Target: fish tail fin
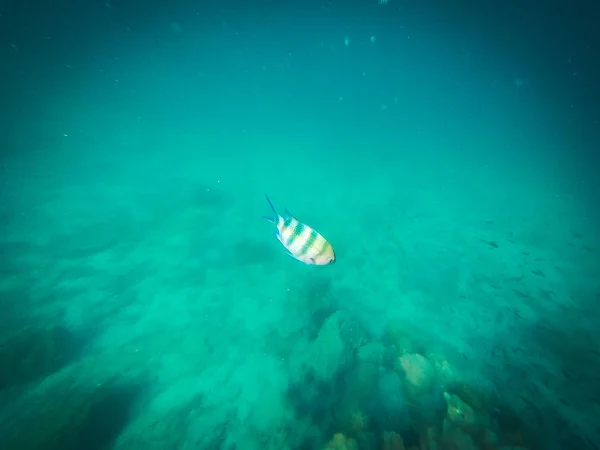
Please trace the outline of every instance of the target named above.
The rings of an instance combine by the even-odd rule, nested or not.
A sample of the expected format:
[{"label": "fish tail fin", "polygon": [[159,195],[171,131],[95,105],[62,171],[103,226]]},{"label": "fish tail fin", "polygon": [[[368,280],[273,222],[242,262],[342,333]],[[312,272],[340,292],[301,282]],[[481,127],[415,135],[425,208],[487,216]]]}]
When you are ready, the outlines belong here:
[{"label": "fish tail fin", "polygon": [[276,224],[278,220],[279,215],[275,207],[267,194],[265,194],[265,197],[268,203],[274,214],[274,217],[270,216],[263,216],[264,219],[272,223]]}]

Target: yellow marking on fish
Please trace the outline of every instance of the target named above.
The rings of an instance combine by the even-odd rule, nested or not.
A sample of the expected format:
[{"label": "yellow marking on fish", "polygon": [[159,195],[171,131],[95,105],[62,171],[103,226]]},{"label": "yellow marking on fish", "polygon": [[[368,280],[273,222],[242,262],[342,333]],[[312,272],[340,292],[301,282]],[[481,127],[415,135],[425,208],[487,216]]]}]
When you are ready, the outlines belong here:
[{"label": "yellow marking on fish", "polygon": [[310,237],[313,231],[309,226],[304,225],[303,229],[300,235],[297,236],[293,241],[288,243],[288,250],[295,255],[301,256],[301,251],[306,244]]},{"label": "yellow marking on fish", "polygon": [[287,244],[294,233],[295,227],[297,226],[298,222],[297,220],[292,218],[288,226],[283,219],[282,222],[280,229],[279,227],[279,232],[283,240],[284,245],[288,245]]}]

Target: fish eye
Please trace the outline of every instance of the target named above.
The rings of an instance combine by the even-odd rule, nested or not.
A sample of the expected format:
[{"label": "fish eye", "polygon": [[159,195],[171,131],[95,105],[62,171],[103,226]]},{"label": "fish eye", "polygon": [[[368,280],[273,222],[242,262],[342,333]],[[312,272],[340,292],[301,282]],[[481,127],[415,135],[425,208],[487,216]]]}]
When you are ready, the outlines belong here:
[{"label": "fish eye", "polygon": [[335,262],[335,258],[330,258],[329,263],[329,264],[333,264]]}]

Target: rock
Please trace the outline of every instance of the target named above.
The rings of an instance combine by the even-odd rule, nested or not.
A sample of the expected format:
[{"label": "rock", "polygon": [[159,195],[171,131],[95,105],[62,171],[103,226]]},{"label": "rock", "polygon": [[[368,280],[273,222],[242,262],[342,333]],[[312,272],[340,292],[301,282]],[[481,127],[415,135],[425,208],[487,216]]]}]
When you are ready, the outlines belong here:
[{"label": "rock", "polygon": [[353,366],[344,377],[346,386],[342,395],[342,399],[335,401],[344,409],[349,410],[358,406],[370,405],[377,396],[373,388],[378,383],[380,372],[380,368],[374,364],[368,363],[360,363]]},{"label": "rock", "polygon": [[80,448],[89,448],[92,440],[98,449],[110,445],[126,425],[130,409],[140,392],[135,383],[115,379],[99,386],[81,384],[73,386],[72,380],[64,379],[46,387],[41,391],[28,394],[11,408],[13,412],[10,417],[3,420],[6,428],[0,431],[3,436],[3,449],[12,450],[50,450]]},{"label": "rock", "polygon": [[344,319],[339,311],[330,316],[324,323],[319,332],[317,337],[310,347],[308,358],[306,362],[317,380],[322,381],[330,381],[339,370],[351,362],[352,356],[350,345],[342,338],[341,331],[344,327]]},{"label": "rock", "polygon": [[91,442],[95,443],[93,448],[109,448],[115,438],[128,423],[130,418],[129,413],[137,403],[146,385],[145,371],[147,370],[148,358],[140,353],[133,353],[125,357],[121,350],[114,354],[90,355],[81,359],[46,377],[0,410],[0,435],[2,439],[0,446],[3,450],[46,450],[92,448]]},{"label": "rock", "polygon": [[377,342],[372,342],[363,346],[358,349],[358,358],[359,362],[374,363],[372,364],[381,365],[384,359],[386,351],[385,347],[381,343]]},{"label": "rock", "polygon": [[68,330],[61,326],[49,326],[45,327],[27,327],[0,339],[0,389],[11,386],[36,380],[59,369],[77,354],[78,346],[74,337]]},{"label": "rock", "polygon": [[378,383],[378,402],[381,406],[382,411],[378,415],[382,420],[387,417],[388,422],[383,424],[389,429],[399,429],[408,422],[408,413],[407,400],[403,390],[402,380],[398,374],[394,372],[386,372],[380,379]]}]

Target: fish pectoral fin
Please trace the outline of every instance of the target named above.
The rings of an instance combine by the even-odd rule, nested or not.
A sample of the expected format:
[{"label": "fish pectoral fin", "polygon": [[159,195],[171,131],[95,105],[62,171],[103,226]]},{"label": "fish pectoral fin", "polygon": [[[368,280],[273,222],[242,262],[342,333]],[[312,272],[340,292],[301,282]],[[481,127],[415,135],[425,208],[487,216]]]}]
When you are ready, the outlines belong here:
[{"label": "fish pectoral fin", "polygon": [[[285,246],[283,239],[280,233],[276,230],[274,233],[275,236],[280,243]],[[287,249],[286,250],[287,252]]]},{"label": "fish pectoral fin", "polygon": [[274,233],[275,236],[282,245],[283,245],[284,249],[284,253],[294,259],[297,259],[295,255],[294,255],[288,250],[283,241],[283,238],[280,233],[276,230]]},{"label": "fish pectoral fin", "polygon": [[285,254],[295,260],[302,262],[304,262],[288,250],[286,248]]}]

